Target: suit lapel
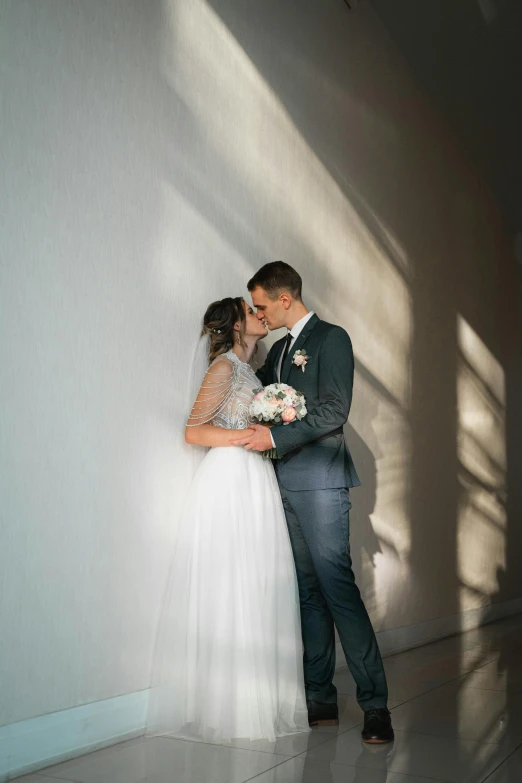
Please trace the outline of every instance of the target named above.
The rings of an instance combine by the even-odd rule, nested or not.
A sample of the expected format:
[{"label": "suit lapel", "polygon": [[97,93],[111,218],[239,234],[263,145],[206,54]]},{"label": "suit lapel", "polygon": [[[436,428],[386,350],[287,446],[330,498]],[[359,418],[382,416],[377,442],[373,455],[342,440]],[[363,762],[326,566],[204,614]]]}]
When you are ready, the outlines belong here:
[{"label": "suit lapel", "polygon": [[[281,382],[288,383],[288,379],[292,365],[293,357],[296,351],[302,349],[306,341],[313,330],[316,324],[319,320],[318,316],[314,312],[314,314],[305,325],[303,329],[294,343],[291,347],[281,370]],[[278,360],[281,354],[278,354]]]}]

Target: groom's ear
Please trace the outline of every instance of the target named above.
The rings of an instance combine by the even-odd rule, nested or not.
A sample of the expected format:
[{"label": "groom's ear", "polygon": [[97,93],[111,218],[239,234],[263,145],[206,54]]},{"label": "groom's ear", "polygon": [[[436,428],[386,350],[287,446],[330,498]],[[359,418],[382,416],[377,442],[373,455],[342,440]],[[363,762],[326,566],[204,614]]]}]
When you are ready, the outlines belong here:
[{"label": "groom's ear", "polygon": [[286,292],[282,292],[279,297],[279,300],[284,309],[287,310],[289,309],[292,303],[292,299],[291,295]]}]

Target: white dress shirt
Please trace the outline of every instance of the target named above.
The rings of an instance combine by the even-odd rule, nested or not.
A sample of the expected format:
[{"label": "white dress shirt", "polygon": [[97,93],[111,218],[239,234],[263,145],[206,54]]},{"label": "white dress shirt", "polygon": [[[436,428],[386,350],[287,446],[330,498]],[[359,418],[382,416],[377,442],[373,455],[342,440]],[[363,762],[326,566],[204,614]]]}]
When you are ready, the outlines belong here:
[{"label": "white dress shirt", "polygon": [[[310,311],[293,326],[288,332],[293,336],[289,346],[289,354],[296,340],[307,323],[314,314],[314,312]],[[282,363],[282,358],[284,351],[284,346],[278,359],[277,372],[277,376],[278,382],[280,382]],[[272,433],[270,433],[273,447],[275,448],[275,444]]]}]

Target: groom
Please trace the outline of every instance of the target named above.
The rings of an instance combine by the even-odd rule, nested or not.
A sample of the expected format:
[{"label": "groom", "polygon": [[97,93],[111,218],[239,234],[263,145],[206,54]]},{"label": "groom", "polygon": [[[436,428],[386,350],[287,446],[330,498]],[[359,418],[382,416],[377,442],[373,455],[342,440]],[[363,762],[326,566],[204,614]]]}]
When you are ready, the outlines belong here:
[{"label": "groom", "polygon": [[337,629],[349,668],[356,683],[358,703],[365,712],[362,739],[370,743],[391,742],[394,736],[387,704],[387,685],[382,661],[373,629],[354,578],[349,547],[349,511],[351,507],[349,488],[361,485],[342,431],[351,406],[354,366],[353,352],[349,335],[340,327],[324,322],[306,308],[301,298],[302,281],[298,273],[286,263],[278,261],[264,265],[247,284],[258,316],[272,330],[287,327],[288,334],[272,346],[264,366],[256,373],[263,385],[279,382],[287,383],[305,394],[308,413],[303,420],[273,427],[253,425],[254,435],[232,442],[261,452],[276,447],[278,458],[275,465],[293,550],[299,587],[304,648],[304,671],[310,725],[338,724],[337,691],[332,681],[335,669],[335,648],[334,625]]}]

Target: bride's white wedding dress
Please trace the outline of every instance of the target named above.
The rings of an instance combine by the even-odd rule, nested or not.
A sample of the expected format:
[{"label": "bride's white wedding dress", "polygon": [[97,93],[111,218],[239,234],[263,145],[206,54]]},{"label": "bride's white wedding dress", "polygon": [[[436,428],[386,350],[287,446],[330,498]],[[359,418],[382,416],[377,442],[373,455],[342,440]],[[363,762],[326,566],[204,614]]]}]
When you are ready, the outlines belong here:
[{"label": "bride's white wedding dress", "polygon": [[[157,664],[159,680],[151,693],[149,732],[222,743],[235,738],[266,739],[309,730],[303,679],[302,650],[298,594],[293,557],[279,490],[271,460],[241,447],[214,447],[207,452],[194,477],[184,509],[160,635]],[[230,429],[242,429],[249,425],[248,409],[255,389],[260,385],[252,369],[230,351],[217,358],[206,377],[208,404],[214,425]]]}]

